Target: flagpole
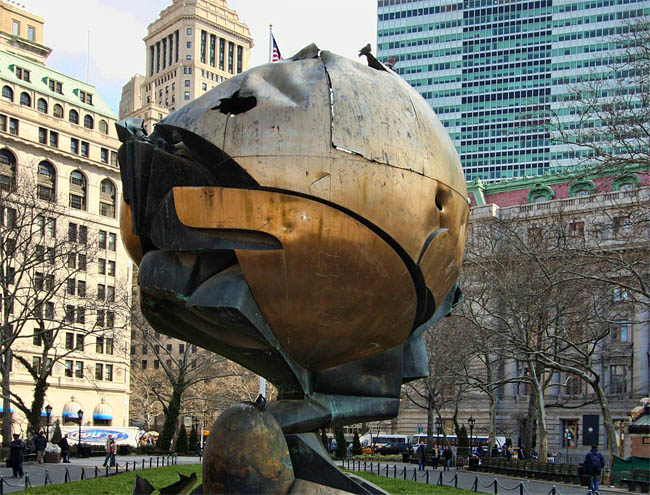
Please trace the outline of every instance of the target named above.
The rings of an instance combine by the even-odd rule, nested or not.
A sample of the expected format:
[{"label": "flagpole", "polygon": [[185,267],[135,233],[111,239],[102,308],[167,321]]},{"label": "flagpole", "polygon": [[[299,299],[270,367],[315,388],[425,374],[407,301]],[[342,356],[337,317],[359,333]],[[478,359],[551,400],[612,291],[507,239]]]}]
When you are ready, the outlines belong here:
[{"label": "flagpole", "polygon": [[273,52],[273,41],[272,28],[272,24],[269,24],[269,52],[268,63],[272,62]]}]

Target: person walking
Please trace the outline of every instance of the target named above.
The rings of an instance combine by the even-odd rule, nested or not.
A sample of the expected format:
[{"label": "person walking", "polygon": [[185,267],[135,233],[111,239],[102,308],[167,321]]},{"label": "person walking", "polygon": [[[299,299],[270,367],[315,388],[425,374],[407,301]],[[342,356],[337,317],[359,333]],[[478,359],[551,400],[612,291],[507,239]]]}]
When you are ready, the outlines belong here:
[{"label": "person walking", "polygon": [[106,456],[103,464],[104,468],[109,463],[111,468],[115,466],[115,461],[116,443],[111,433],[110,435],[109,433],[107,441],[105,445]]},{"label": "person walking", "polygon": [[418,448],[417,455],[418,453],[419,470],[423,470],[425,466],[426,460],[426,448],[425,444],[423,440],[421,440],[419,445]]},{"label": "person walking", "polygon": [[597,445],[593,445],[590,452],[586,454],[583,465],[583,472],[588,475],[589,485],[589,494],[594,495],[599,495],[599,487],[600,475],[605,462],[602,454],[598,452]]},{"label": "person walking", "polygon": [[65,463],[70,463],[69,457],[69,453],[70,447],[67,439],[69,434],[65,434],[63,438],[59,441],[57,445],[60,447],[61,451],[61,456],[63,460],[62,462]]},{"label": "person walking", "polygon": [[435,447],[434,447],[432,459],[433,469],[437,469],[439,464],[439,460],[440,454],[438,446],[437,446]]},{"label": "person walking", "polygon": [[496,444],[494,445],[493,446],[491,452],[491,457],[495,458],[498,457],[499,457],[499,450]]},{"label": "person walking", "polygon": [[451,462],[453,455],[451,449],[447,446],[446,446],[443,451],[444,467],[445,472],[450,470]]},{"label": "person walking", "polygon": [[10,445],[10,459],[13,471],[13,476],[14,478],[18,477],[23,478],[24,475],[23,470],[23,466],[25,446],[24,442],[20,438],[19,434],[13,434],[13,440]]},{"label": "person walking", "polygon": [[47,440],[43,431],[40,431],[38,435],[34,440],[34,445],[37,457],[36,458],[36,463],[43,463],[44,459],[44,452],[47,444]]}]

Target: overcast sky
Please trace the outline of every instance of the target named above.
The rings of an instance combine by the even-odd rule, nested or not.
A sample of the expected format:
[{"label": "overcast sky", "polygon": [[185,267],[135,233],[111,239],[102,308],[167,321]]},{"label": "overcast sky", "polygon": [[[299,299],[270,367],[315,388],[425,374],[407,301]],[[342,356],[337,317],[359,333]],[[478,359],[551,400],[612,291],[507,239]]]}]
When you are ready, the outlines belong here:
[{"label": "overcast sky", "polygon": [[[27,9],[45,19],[44,44],[54,49],[47,61],[48,66],[73,77],[86,80],[88,36],[90,31],[90,83],[97,87],[98,92],[117,113],[122,86],[136,73],[145,73],[145,48],[142,40],[147,31],[147,26],[157,18],[160,11],[171,4],[173,0],[19,0]],[[249,26],[255,45],[252,51],[251,67],[268,62],[268,38],[269,24],[273,25],[274,36],[285,59],[312,41],[322,48],[357,60],[357,51],[367,43],[371,43],[376,54],[376,0],[330,0],[324,2],[309,0],[228,0],[228,6],[238,12],[240,20]]]}]

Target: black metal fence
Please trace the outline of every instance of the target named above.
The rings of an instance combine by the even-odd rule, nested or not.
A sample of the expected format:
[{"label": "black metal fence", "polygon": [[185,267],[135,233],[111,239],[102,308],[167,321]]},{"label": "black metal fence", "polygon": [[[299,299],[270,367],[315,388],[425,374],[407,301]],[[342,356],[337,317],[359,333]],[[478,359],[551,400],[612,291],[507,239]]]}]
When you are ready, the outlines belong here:
[{"label": "black metal fence", "polygon": [[[502,484],[497,478],[486,484],[482,482],[478,475],[474,476],[473,480],[464,480],[462,486],[458,474],[448,471],[420,470],[416,467],[392,465],[377,463],[355,460],[345,460],[342,465],[349,470],[356,471],[370,472],[377,475],[395,479],[409,480],[433,485],[446,486],[478,492],[480,487],[487,489],[493,494],[515,492],[521,495],[529,494],[525,483],[520,482],[510,487]],[[560,491],[554,484],[546,495],[561,495]]]},{"label": "black metal fence", "polygon": [[[169,466],[173,465],[177,465],[177,454],[170,454],[166,456],[150,457],[148,460],[143,458],[141,461],[126,461],[122,466],[118,463],[113,467],[106,466],[102,467],[95,466],[91,467],[80,466],[80,470],[79,479],[73,479],[69,467],[65,467],[63,483],[66,483],[101,477],[106,477],[132,471]],[[5,487],[28,489],[38,485],[33,484],[28,472],[25,472],[22,482],[10,483],[0,474],[0,495],[4,495],[5,491]],[[45,475],[42,487],[55,484],[52,480],[49,470],[45,467]]]}]

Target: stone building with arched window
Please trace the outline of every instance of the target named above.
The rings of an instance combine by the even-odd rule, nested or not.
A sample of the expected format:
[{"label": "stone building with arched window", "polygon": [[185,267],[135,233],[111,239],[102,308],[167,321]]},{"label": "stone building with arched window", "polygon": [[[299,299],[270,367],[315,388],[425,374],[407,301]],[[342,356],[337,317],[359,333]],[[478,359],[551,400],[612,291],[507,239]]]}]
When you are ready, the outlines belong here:
[{"label": "stone building with arched window", "polygon": [[[10,205],[11,195],[32,193],[38,211],[35,217],[34,250],[41,249],[45,267],[51,259],[50,249],[63,259],[61,269],[69,274],[48,273],[37,266],[28,274],[35,301],[33,311],[21,313],[21,301],[14,301],[13,313],[22,319],[22,333],[12,349],[15,354],[32,364],[41,362],[47,338],[55,334],[54,346],[63,357],[52,362],[44,404],[52,407],[51,424],[58,419],[62,424],[78,422],[77,411],[85,411],[83,425],[128,426],[130,367],[129,351],[130,341],[124,313],[118,309],[120,287],[128,287],[127,298],[131,292],[132,265],[119,239],[119,206],[121,199],[121,184],[117,159],[118,141],[115,128],[116,116],[92,85],[49,68],[45,62],[51,50],[42,44],[44,20],[13,4],[0,1],[1,19],[14,19],[19,33],[11,33],[12,22],[0,24],[0,185],[2,229],[17,221]],[[12,390],[30,404],[35,382],[20,360],[14,358],[10,378]],[[14,404],[12,418],[14,432],[25,432],[25,414]],[[54,291],[57,297],[47,296]]]}]

